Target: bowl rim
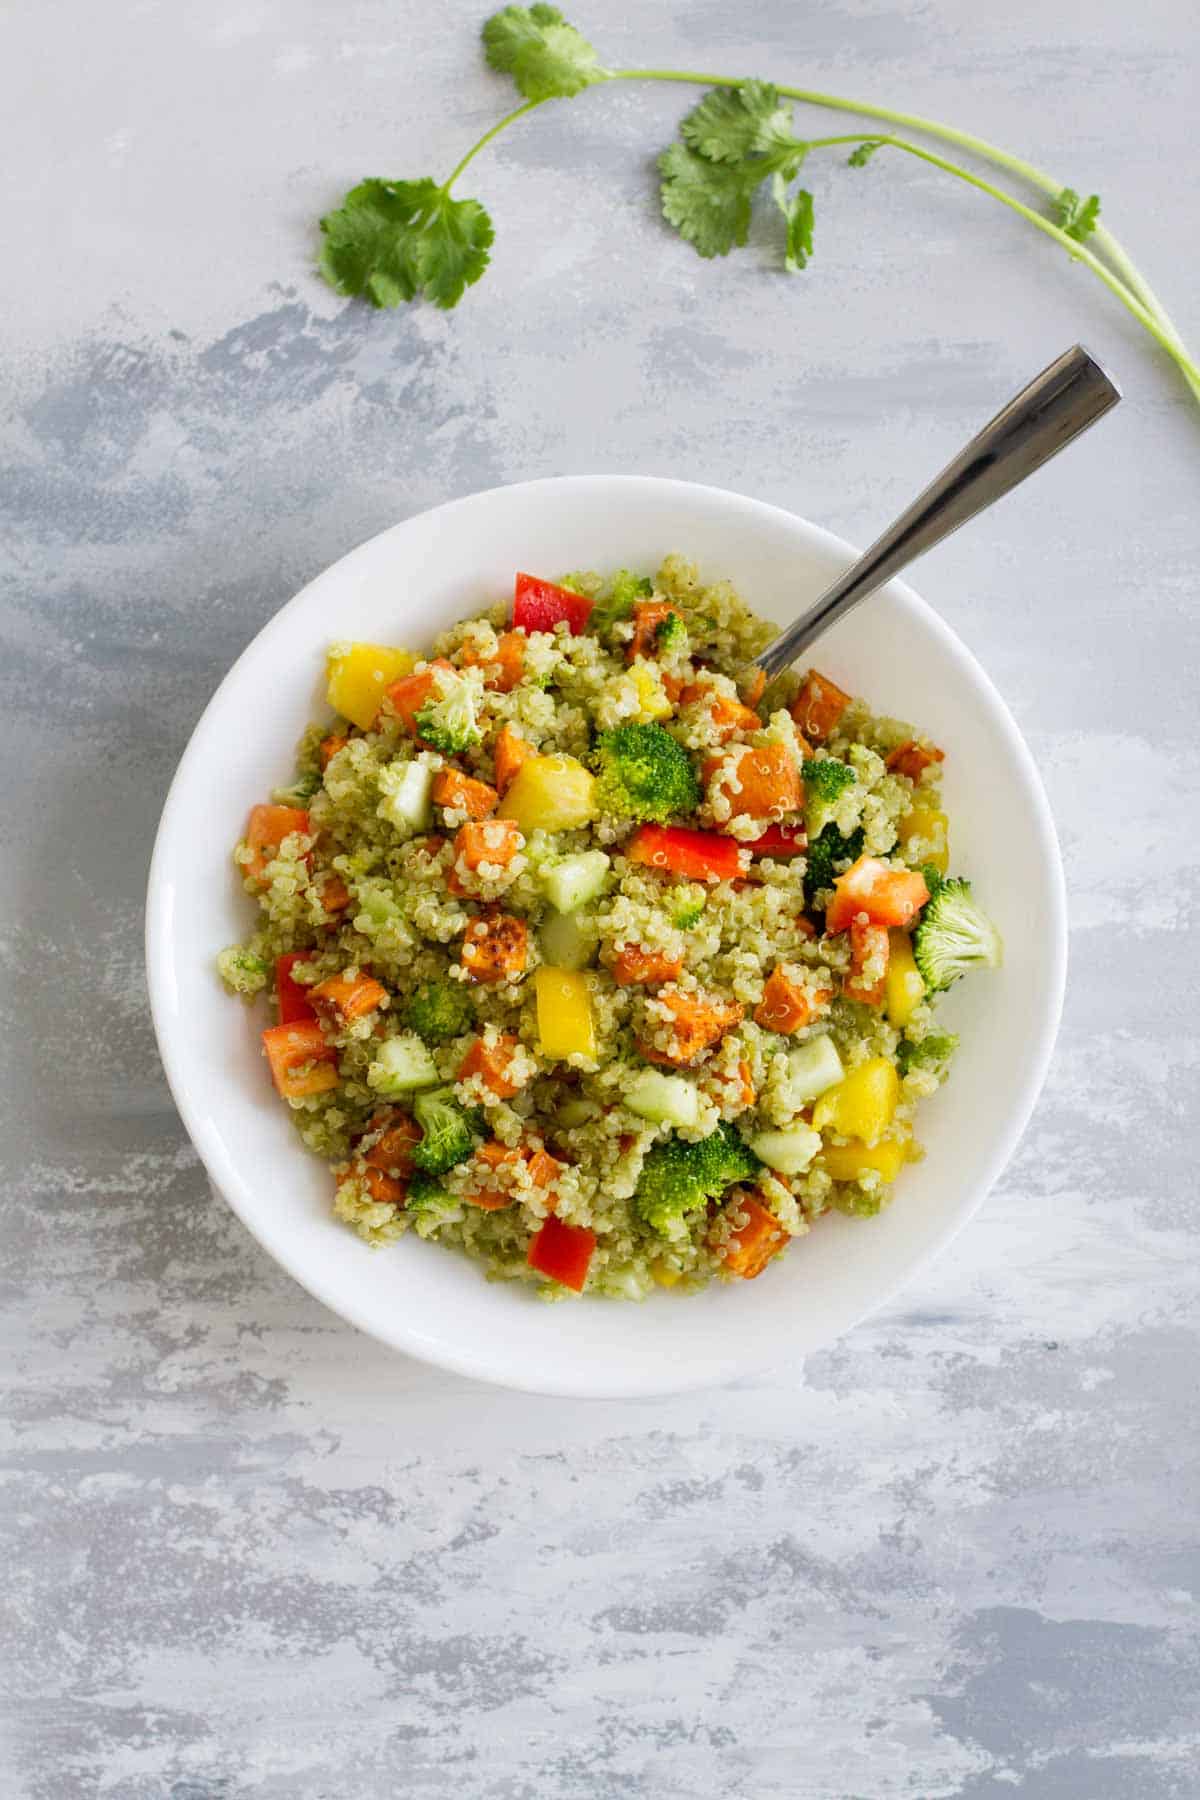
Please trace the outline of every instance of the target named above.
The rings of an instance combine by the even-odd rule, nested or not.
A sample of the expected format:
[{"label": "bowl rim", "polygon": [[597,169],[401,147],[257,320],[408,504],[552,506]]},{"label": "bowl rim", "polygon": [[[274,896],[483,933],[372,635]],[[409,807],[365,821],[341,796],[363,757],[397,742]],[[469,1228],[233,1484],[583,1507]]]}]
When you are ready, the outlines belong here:
[{"label": "bowl rim", "polygon": [[[670,477],[598,472],[544,477],[477,490],[414,513],[372,534],[316,573],[269,618],[244,647],[213,692],[190,733],[165,795],[148,871],[144,941],[151,1018],[165,1076],[181,1121],[214,1189],[268,1254],[301,1286],[337,1316],[392,1349],[449,1372],[516,1391],[571,1398],[628,1398],[694,1391],[714,1385],[712,1376],[671,1367],[670,1378],[644,1387],[584,1385],[570,1378],[570,1359],[526,1382],[492,1370],[483,1356],[406,1333],[401,1319],[392,1332],[385,1332],[302,1258],[291,1255],[288,1234],[267,1230],[249,1183],[227,1155],[221,1135],[191,1100],[184,1061],[167,1016],[166,992],[173,984],[173,908],[168,863],[171,841],[194,764],[203,759],[205,733],[244,663],[268,640],[286,633],[288,615],[335,569],[348,570],[384,539],[419,521],[449,521],[455,513],[493,496],[529,497],[552,489],[556,496],[585,488],[655,490],[663,496],[683,495],[802,529],[816,547],[849,563],[859,554],[846,540],[787,508],[722,487]],[[1048,978],[1040,1028],[990,1158],[973,1184],[973,1196],[896,1276],[846,1320],[839,1337],[887,1305],[943,1252],[976,1212],[1017,1149],[1044,1084],[1060,1026],[1066,987],[1068,952],[1067,892],[1060,848],[1051,810],[1036,763],[1007,705],[986,671],[948,623],[905,581],[893,577],[880,592],[914,613],[987,704],[1023,779],[1031,807],[1031,825],[1051,898],[1050,918],[1045,919]],[[788,1360],[786,1344],[776,1360],[746,1365],[742,1375]]]}]

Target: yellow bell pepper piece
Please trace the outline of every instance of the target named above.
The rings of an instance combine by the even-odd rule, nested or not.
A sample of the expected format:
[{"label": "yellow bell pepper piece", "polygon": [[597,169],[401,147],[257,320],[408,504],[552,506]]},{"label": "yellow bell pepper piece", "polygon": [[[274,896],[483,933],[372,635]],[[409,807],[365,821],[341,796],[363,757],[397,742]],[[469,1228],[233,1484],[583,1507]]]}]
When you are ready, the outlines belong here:
[{"label": "yellow bell pepper piece", "polygon": [[540,1049],[548,1058],[561,1059],[578,1054],[588,1057],[595,1056],[595,1026],[590,994],[586,977],[577,971],[547,966],[537,968],[534,976]]},{"label": "yellow bell pepper piece", "polygon": [[658,1286],[669,1289],[678,1284],[681,1279],[681,1272],[662,1262],[656,1262],[651,1265],[651,1272],[653,1279]]},{"label": "yellow bell pepper piece", "polygon": [[332,709],[363,730],[369,730],[375,723],[386,688],[413,670],[417,659],[407,650],[364,643],[345,643],[332,646],[327,661],[327,700]]},{"label": "yellow bell pepper piece", "polygon": [[898,835],[906,854],[911,841],[922,840],[921,862],[927,862],[944,875],[949,867],[948,820],[945,812],[929,804],[917,802],[899,822]]},{"label": "yellow bell pepper piece", "polygon": [[924,983],[916,965],[908,932],[899,929],[889,931],[889,955],[885,983],[885,1009],[889,1023],[901,1029],[905,1026],[924,997]]},{"label": "yellow bell pepper piece", "polygon": [[874,1171],[887,1183],[894,1181],[911,1153],[908,1143],[896,1140],[889,1140],[871,1147],[859,1142],[826,1146],[821,1155],[820,1163],[833,1180],[844,1182],[856,1181],[866,1171]]},{"label": "yellow bell pepper piece", "polygon": [[873,1144],[891,1124],[899,1099],[899,1079],[895,1067],[886,1057],[875,1057],[852,1069],[840,1083],[829,1089],[817,1100],[813,1114],[813,1128]]},{"label": "yellow bell pepper piece", "polygon": [[500,817],[514,820],[527,837],[534,830],[556,831],[580,828],[592,819],[596,810],[594,800],[595,777],[576,759],[565,755],[532,755],[524,761],[510,785],[499,810]]},{"label": "yellow bell pepper piece", "polygon": [[634,664],[631,673],[639,699],[639,722],[651,722],[670,716],[673,708],[657,671],[643,663]]}]

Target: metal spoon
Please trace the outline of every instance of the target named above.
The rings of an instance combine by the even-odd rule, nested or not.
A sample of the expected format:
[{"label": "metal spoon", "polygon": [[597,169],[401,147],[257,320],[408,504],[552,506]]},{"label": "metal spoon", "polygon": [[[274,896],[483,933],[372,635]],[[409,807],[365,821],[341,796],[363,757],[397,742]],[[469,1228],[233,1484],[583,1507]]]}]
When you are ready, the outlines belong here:
[{"label": "metal spoon", "polygon": [[1122,399],[1118,387],[1085,349],[1077,345],[1056,359],[998,413],[870,548],[793,624],[776,637],[753,662],[771,678],[786,669],[825,631],[916,558],[1021,483]]}]

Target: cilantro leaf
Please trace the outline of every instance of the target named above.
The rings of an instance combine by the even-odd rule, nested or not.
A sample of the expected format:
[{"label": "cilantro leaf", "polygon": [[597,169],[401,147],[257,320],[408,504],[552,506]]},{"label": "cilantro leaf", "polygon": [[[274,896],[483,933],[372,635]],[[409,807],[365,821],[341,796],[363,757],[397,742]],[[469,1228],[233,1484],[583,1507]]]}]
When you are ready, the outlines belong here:
[{"label": "cilantro leaf", "polygon": [[710,161],[735,164],[755,156],[768,158],[771,166],[783,168],[790,179],[797,171],[808,147],[793,135],[791,106],[781,103],[777,89],[772,84],[751,79],[734,89],[714,88],[684,117],[679,133],[690,148]]},{"label": "cilantro leaf", "polygon": [[878,150],[884,147],[882,140],[872,139],[863,142],[855,148],[848,158],[848,166],[857,168],[864,167]]},{"label": "cilantro leaf", "polygon": [[686,116],[680,126],[682,141],[672,144],[660,157],[663,214],[703,257],[722,255],[746,243],[754,192],[770,175],[776,200],[788,224],[786,267],[790,270],[804,267],[812,246],[812,196],[803,190],[790,200],[786,189],[807,156],[809,145],[793,135],[791,108],[781,103],[777,88],[766,82],[746,81],[731,89],[713,88]]},{"label": "cilantro leaf", "polygon": [[1099,196],[1093,193],[1084,201],[1075,190],[1068,187],[1061,190],[1054,203],[1056,222],[1066,235],[1081,243],[1095,230],[1099,219],[1101,204]]},{"label": "cilantro leaf", "polygon": [[473,199],[453,200],[443,194],[435,211],[425,223],[418,253],[418,266],[425,298],[443,309],[450,310],[460,301],[467,287],[479,280],[487,266],[494,232],[490,216],[480,202]]},{"label": "cilantro leaf", "polygon": [[734,247],[746,244],[750,220],[752,195],[763,176],[754,168],[748,173],[743,165],[710,161],[676,141],[661,154],[658,165],[661,175],[661,200],[664,216],[705,259],[728,254]]},{"label": "cilantro leaf", "polygon": [[789,198],[786,181],[778,172],[772,179],[772,195],[786,222],[785,270],[790,273],[805,269],[813,248],[814,203],[812,193],[802,188]]},{"label": "cilantro leaf", "polygon": [[414,248],[409,226],[424,190],[433,186],[433,182],[389,182],[365,180],[346,195],[341,208],[321,219],[320,227],[325,239],[320,258],[321,272],[333,286],[346,295],[363,295],[378,307],[391,307],[414,298],[417,291]]},{"label": "cilantro leaf", "polygon": [[521,94],[532,101],[572,96],[609,76],[593,47],[555,6],[539,2],[529,7],[511,4],[485,21],[482,33],[486,59],[492,69],[511,75]]},{"label": "cilantro leaf", "polygon": [[371,178],[360,183],[345,196],[342,206],[319,221],[324,238],[320,259],[321,273],[341,294],[364,297],[377,307],[391,308],[420,294],[446,310],[456,305],[469,285],[480,279],[488,263],[494,228],[486,211],[477,200],[453,200],[431,179],[389,181]]}]

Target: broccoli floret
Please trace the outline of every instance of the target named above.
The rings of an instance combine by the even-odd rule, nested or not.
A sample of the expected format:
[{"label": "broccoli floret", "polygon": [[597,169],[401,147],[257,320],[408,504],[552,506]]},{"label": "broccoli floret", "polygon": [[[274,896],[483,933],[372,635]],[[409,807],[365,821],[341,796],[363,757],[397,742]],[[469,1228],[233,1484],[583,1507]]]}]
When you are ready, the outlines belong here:
[{"label": "broccoli floret", "polygon": [[636,600],[651,597],[653,590],[653,584],[650,578],[635,575],[630,571],[622,569],[613,576],[610,586],[610,593],[613,600],[631,611]]},{"label": "broccoli floret", "polygon": [[673,916],[673,923],[677,929],[686,930],[695,925],[701,918],[705,910],[705,898],[701,896],[687,898],[677,906]]},{"label": "broccoli floret", "polygon": [[413,1101],[413,1114],[423,1133],[421,1140],[413,1147],[412,1156],[416,1168],[430,1175],[441,1175],[461,1162],[471,1154],[475,1142],[470,1118],[453,1099],[453,1089],[446,1087],[419,1093]]},{"label": "broccoli floret", "polygon": [[722,1187],[752,1177],[759,1169],[759,1160],[745,1143],[732,1125],[726,1121],[706,1141],[712,1148],[713,1165],[719,1172]]},{"label": "broccoli floret", "polygon": [[662,1236],[677,1241],[688,1236],[687,1216],[699,1210],[729,1186],[754,1174],[759,1163],[731,1125],[724,1122],[712,1135],[694,1143],[675,1136],[653,1147],[645,1159],[632,1203],[639,1218]]},{"label": "broccoli floret", "polygon": [[306,771],[298,775],[292,784],[272,790],[271,798],[274,803],[292,807],[306,807],[323,784],[321,773],[314,771]]},{"label": "broccoli floret", "polygon": [[425,982],[414,992],[403,1011],[402,1022],[428,1043],[439,1043],[463,1034],[471,1027],[474,1017],[473,1008],[464,983],[442,980]]},{"label": "broccoli floret", "polygon": [[656,646],[662,651],[673,654],[686,648],[687,642],[687,629],[682,619],[677,613],[671,612],[658,622],[655,628],[655,636]]},{"label": "broccoli floret", "polygon": [[267,986],[271,974],[270,965],[261,957],[245,946],[236,945],[223,950],[217,958],[218,971],[222,980],[230,990],[245,997],[251,997],[259,993]]},{"label": "broccoli floret", "polygon": [[946,876],[931,863],[925,863],[920,866],[920,871],[925,881],[931,900],[946,880]]},{"label": "broccoli floret", "polygon": [[932,1034],[916,1042],[903,1037],[897,1049],[897,1059],[901,1074],[907,1074],[911,1068],[919,1068],[940,1071],[946,1066],[957,1048],[959,1040],[957,1034]]},{"label": "broccoli floret", "polygon": [[448,1193],[436,1176],[418,1171],[409,1178],[405,1200],[405,1214],[421,1237],[429,1237],[442,1225],[458,1222],[463,1217],[463,1204],[459,1198]]},{"label": "broccoli floret", "polygon": [[804,760],[803,767],[805,794],[805,825],[810,839],[818,837],[830,823],[853,824],[857,809],[852,810],[849,820],[839,818],[839,806],[847,790],[857,784],[855,770],[833,756]]},{"label": "broccoli floret", "polygon": [[477,672],[438,670],[435,677],[435,695],[416,714],[417,731],[423,740],[438,750],[453,754],[481,741],[482,733],[477,716],[482,690]]},{"label": "broccoli floret", "polygon": [[673,816],[693,812],[701,800],[699,785],[688,754],[663,727],[655,723],[621,725],[597,736],[592,761],[599,775],[595,798],[600,810],[633,820],[662,822]]},{"label": "broccoli floret", "polygon": [[810,838],[806,854],[805,890],[807,901],[811,905],[817,892],[832,887],[836,878],[835,865],[854,862],[863,851],[864,833],[860,826],[847,837],[843,835],[833,823],[826,825],[815,840]]},{"label": "broccoli floret", "polygon": [[595,600],[588,622],[588,632],[601,637],[607,637],[615,624],[631,615],[636,601],[652,595],[653,585],[649,579],[636,576],[626,570],[620,570],[613,577],[607,589]]},{"label": "broccoli floret", "polygon": [[405,1210],[411,1213],[430,1207],[438,1200],[451,1201],[451,1197],[437,1178],[427,1172],[415,1172],[408,1179],[405,1200]]},{"label": "broccoli floret", "polygon": [[848,787],[857,781],[856,771],[833,756],[803,760],[803,773],[806,791],[811,790],[814,796],[823,801],[833,801]]},{"label": "broccoli floret", "polygon": [[958,878],[942,881],[923,911],[920,923],[913,937],[913,954],[927,989],[932,992],[941,991],[969,969],[980,966],[997,968],[1002,960],[1002,944],[998,931],[972,899],[969,881]]}]

